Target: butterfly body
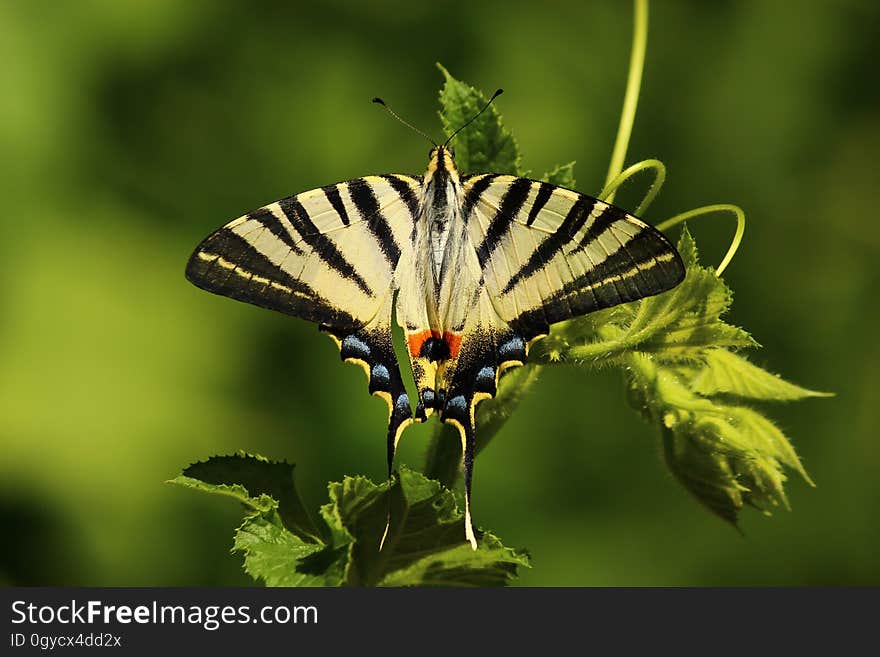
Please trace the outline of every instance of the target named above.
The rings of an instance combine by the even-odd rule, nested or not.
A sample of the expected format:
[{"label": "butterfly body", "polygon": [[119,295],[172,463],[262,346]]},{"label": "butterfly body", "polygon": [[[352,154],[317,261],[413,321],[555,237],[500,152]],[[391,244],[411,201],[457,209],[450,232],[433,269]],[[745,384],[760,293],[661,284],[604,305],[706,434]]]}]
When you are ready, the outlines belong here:
[{"label": "butterfly body", "polygon": [[[187,267],[187,278],[206,290],[300,317],[319,324],[337,343],[343,360],[361,365],[367,373],[370,391],[388,402],[387,460],[390,473],[399,438],[409,422],[426,420],[433,412],[458,429],[462,442],[466,491],[465,535],[475,550],[477,544],[470,517],[470,497],[475,445],[474,409],[481,400],[494,396],[501,372],[526,361],[529,344],[547,334],[552,323],[665,291],[681,282],[685,272],[679,256],[663,235],[615,206],[544,182],[500,174],[460,175],[450,147],[433,148],[425,174],[369,176],[292,196],[250,212],[209,236],[194,252]],[[391,325],[394,315],[403,330],[418,395],[414,405],[407,395],[393,347]]]}]

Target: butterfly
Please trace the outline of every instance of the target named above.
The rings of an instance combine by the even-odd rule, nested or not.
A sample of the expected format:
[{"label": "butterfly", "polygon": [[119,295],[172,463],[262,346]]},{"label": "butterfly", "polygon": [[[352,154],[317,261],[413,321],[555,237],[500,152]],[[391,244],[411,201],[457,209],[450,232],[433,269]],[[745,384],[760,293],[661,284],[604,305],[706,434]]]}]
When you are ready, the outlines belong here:
[{"label": "butterfly", "polygon": [[[336,342],[342,359],[364,367],[370,392],[388,403],[387,462],[390,478],[400,435],[412,421],[425,421],[434,413],[458,430],[462,444],[465,493],[465,540],[478,549],[470,510],[475,448],[475,408],[480,401],[495,396],[499,378],[506,369],[524,364],[531,344],[547,335],[553,323],[664,292],[682,281],[686,272],[678,252],[660,232],[620,208],[569,189],[523,177],[493,173],[463,174],[456,166],[451,139],[474,120],[501,93],[500,89],[479,113],[431,151],[424,175],[390,174],[367,176],[290,196],[247,213],[208,236],[194,251],[186,267],[186,277],[199,288],[313,322]],[[394,316],[402,328],[418,396],[413,411],[391,340]],[[386,107],[397,119],[423,134]]]}]

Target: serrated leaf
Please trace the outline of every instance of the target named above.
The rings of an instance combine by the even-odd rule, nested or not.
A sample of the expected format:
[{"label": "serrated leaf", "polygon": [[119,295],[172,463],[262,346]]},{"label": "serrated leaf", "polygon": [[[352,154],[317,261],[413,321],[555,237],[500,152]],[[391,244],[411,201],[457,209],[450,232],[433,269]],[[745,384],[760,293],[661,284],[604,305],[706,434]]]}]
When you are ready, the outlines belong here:
[{"label": "serrated leaf", "polygon": [[339,578],[327,570],[317,572],[303,572],[302,560],[323,550],[324,545],[306,542],[285,529],[278,518],[273,520],[263,516],[256,516],[246,520],[236,532],[233,550],[244,553],[244,570],[256,580],[261,580],[268,586],[338,586]]},{"label": "serrated leaf", "polygon": [[719,457],[712,448],[704,445],[698,435],[681,431],[677,432],[661,425],[661,431],[664,459],[668,469],[675,477],[677,481],[708,509],[729,523],[736,525],[739,512],[743,506],[742,487],[738,485],[736,476],[726,459]]},{"label": "serrated leaf", "polygon": [[540,180],[570,189],[574,189],[576,182],[574,176],[573,169],[576,162],[572,161],[561,165],[556,166],[545,174]]},{"label": "serrated leaf", "polygon": [[[504,173],[516,175],[525,175],[521,168],[521,158],[518,146],[510,131],[504,127],[500,114],[494,105],[456,136],[453,145],[455,149],[458,168],[465,173]],[[440,63],[436,64],[446,80],[439,96],[441,105],[440,116],[446,134],[450,135],[472,118],[482,109],[488,99],[481,91],[454,78]]]},{"label": "serrated leaf", "polygon": [[695,243],[685,227],[677,246],[687,267],[686,278],[674,290],[637,302],[644,306],[637,309],[632,322],[628,327],[627,336],[633,347],[643,351],[654,351],[664,358],[674,358],[685,355],[685,351],[695,348],[724,346],[735,348],[755,347],[757,343],[743,330],[723,322],[720,317],[728,311],[732,300],[732,291],[713,270],[699,265]]},{"label": "serrated leaf", "polygon": [[633,405],[650,421],[660,425],[665,463],[678,481],[711,511],[735,525],[740,511],[747,504],[765,510],[781,505],[788,507],[783,485],[786,480],[784,467],[791,468],[812,484],[789,441],[773,423],[754,409],[698,395],[690,388],[691,372],[704,365],[698,362],[662,362],[652,356],[634,354],[625,359],[628,384]]},{"label": "serrated leaf", "polygon": [[[171,483],[236,499],[249,509],[243,523],[236,532],[234,550],[243,553],[246,573],[270,586],[311,586],[372,585],[388,583],[392,585],[494,585],[510,583],[520,565],[528,565],[527,557],[505,547],[492,535],[481,538],[478,550],[473,551],[464,538],[463,520],[451,491],[417,473],[402,468],[394,480],[377,485],[363,477],[347,477],[328,486],[330,501],[319,510],[326,530],[322,536],[304,532],[301,524],[284,518],[281,505],[302,505],[293,485],[293,466],[246,454],[218,457],[191,466]],[[391,523],[383,551],[378,550],[390,508]]]},{"label": "serrated leaf", "polygon": [[469,545],[462,544],[455,548],[418,559],[405,568],[394,571],[381,580],[380,586],[406,586],[415,581],[424,586],[504,586],[516,577],[518,567],[530,567],[529,559],[526,555],[504,547],[499,539],[492,534],[484,533],[481,538],[478,550],[474,552]]},{"label": "serrated leaf", "polygon": [[[206,461],[192,464],[183,471],[183,478],[200,481],[202,486],[192,486],[208,492],[231,494],[233,490],[241,497],[241,490],[251,500],[265,496],[276,501],[280,518],[286,528],[298,536],[307,540],[320,540],[320,535],[304,506],[294,484],[294,464],[271,461],[261,456],[240,452],[234,455],[212,457]],[[257,510],[264,510],[262,506]]]},{"label": "serrated leaf", "polygon": [[790,401],[813,397],[832,396],[827,393],[810,390],[791,383],[751,363],[742,356],[723,349],[711,349],[704,353],[705,366],[699,369],[692,382],[691,386],[694,391],[704,396],[726,395],[757,400]]},{"label": "serrated leaf", "polygon": [[734,422],[739,430],[756,450],[770,458],[777,460],[797,472],[811,485],[815,485],[808,475],[790,442],[781,430],[771,421],[756,410],[745,406],[727,407]]},{"label": "serrated leaf", "polygon": [[254,497],[242,486],[235,484],[231,485],[223,484],[211,484],[189,477],[180,475],[166,482],[167,483],[177,485],[192,489],[233,498],[237,500],[257,513],[267,513],[277,508],[277,502],[268,495],[261,495]]},{"label": "serrated leaf", "polygon": [[692,424],[682,426],[679,430],[700,436],[713,457],[725,463],[736,479],[736,483],[742,492],[742,501],[762,509],[781,505],[789,508],[783,485],[787,478],[780,464],[779,455],[766,434],[753,432],[740,425],[734,415],[739,409],[719,407],[717,413],[707,413],[696,415]]},{"label": "serrated leaf", "polygon": [[[496,538],[481,536],[476,552],[464,541],[463,517],[458,509],[452,492],[420,474],[403,467],[391,487],[387,483],[378,486],[362,477],[347,478],[341,483],[332,484],[330,489],[331,503],[321,510],[326,521],[353,537],[352,558],[346,573],[346,583],[353,585],[414,585],[451,586],[464,584],[489,586],[508,583],[516,574],[516,567],[527,564],[527,557],[502,546]],[[388,515],[389,503],[391,523],[382,550],[379,548]]]}]

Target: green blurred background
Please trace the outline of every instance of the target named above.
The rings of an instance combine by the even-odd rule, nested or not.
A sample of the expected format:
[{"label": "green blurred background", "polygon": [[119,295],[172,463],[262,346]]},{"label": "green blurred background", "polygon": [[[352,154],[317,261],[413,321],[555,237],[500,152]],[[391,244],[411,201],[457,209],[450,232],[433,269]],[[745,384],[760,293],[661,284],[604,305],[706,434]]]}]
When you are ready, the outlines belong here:
[{"label": "green blurred background", "polygon": [[[4,201],[0,288],[0,584],[209,585],[250,583],[228,548],[241,511],[233,504],[162,484],[189,462],[240,448],[297,462],[300,492],[313,508],[326,499],[326,483],[352,473],[383,479],[385,403],[367,395],[362,371],[340,363],[336,349],[309,324],[201,292],[183,279],[188,254],[207,233],[251,208],[295,192],[369,173],[423,171],[428,146],[368,103],[379,94],[412,121],[437,135],[438,60],[456,76],[485,89],[506,88],[499,106],[535,173],[575,158],[579,189],[595,194],[602,184],[617,126],[629,58],[632,12],[630,2],[464,3],[266,3],[159,0],[55,1],[0,1],[0,185]],[[601,585],[880,584],[880,447],[877,442],[880,218],[876,215],[880,142],[880,6],[875,2],[691,1],[652,4],[646,75],[628,161],[659,156],[669,167],[669,181],[647,218],[655,223],[675,213],[715,201],[741,203],[750,218],[743,247],[725,276],[737,294],[730,320],[749,329],[764,346],[753,360],[805,386],[836,392],[838,397],[767,409],[794,441],[818,489],[792,477],[788,487],[793,512],[743,513],[744,537],[699,507],[663,469],[654,432],[627,407],[619,372],[552,369],[476,463],[476,519],[511,545],[529,548],[535,566],[519,580],[527,585]],[[723,219],[692,225],[706,261],[718,263],[733,227]],[[421,467],[430,427],[415,427],[403,441],[401,462]]]}]

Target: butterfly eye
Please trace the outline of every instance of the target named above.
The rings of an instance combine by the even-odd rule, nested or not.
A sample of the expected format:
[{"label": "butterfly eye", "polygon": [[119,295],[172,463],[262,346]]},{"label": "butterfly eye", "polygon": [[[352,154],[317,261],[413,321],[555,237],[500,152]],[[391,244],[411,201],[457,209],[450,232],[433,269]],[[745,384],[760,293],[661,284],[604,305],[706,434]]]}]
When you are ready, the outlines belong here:
[{"label": "butterfly eye", "polygon": [[451,147],[449,149],[450,155],[453,157],[451,158],[455,158],[455,149]]}]

